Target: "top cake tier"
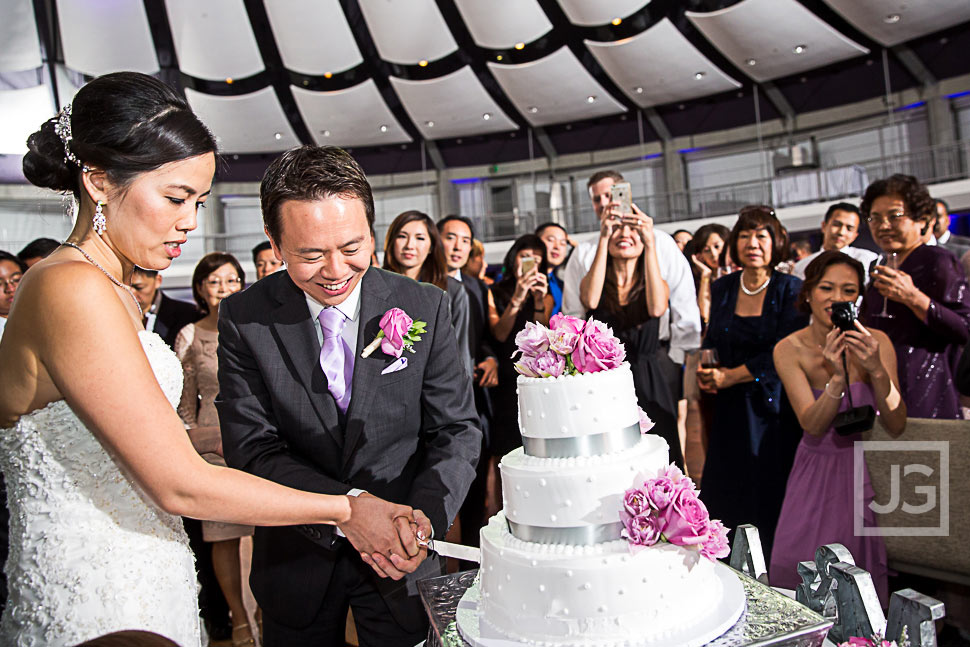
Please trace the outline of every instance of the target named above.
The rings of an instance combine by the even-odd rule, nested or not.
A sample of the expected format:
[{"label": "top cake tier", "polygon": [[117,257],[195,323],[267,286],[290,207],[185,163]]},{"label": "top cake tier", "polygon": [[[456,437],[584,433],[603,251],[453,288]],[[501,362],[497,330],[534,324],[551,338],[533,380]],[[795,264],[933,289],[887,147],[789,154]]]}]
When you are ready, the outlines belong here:
[{"label": "top cake tier", "polygon": [[533,456],[559,458],[605,454],[631,447],[640,442],[639,412],[630,364],[624,363],[613,370],[553,378],[540,378],[518,377],[519,424],[525,453]]}]

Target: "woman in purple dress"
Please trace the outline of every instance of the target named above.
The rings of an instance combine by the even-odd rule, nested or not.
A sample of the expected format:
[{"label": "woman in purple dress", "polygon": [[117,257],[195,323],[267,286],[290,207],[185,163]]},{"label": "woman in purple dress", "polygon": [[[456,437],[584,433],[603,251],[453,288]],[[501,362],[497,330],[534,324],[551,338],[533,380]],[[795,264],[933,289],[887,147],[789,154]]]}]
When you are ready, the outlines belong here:
[{"label": "woman in purple dress", "polygon": [[[863,472],[862,488],[854,482],[854,444],[862,434],[840,435],[831,424],[837,413],[850,407],[844,391],[850,391],[854,406],[871,405],[878,411],[883,425],[894,436],[904,431],[907,412],[898,384],[895,351],[887,335],[879,330],[868,330],[856,320],[854,330],[844,332],[832,325],[830,308],[834,302],[856,302],[864,281],[864,267],[856,260],[838,251],[822,252],[808,267],[798,302],[799,309],[812,316],[810,325],[781,340],[774,349],[774,364],[804,432],[790,473],[770,561],[770,584],[793,589],[801,582],[796,570],[799,561],[813,561],[816,548],[829,543],[842,543],[852,554],[857,565],[870,572],[883,605],[888,602],[886,549],[880,536],[859,536],[854,530],[856,497],[861,494],[866,528],[877,525],[868,504],[874,497],[867,470]],[[843,368],[843,356],[847,359],[848,375]]]},{"label": "woman in purple dress", "polygon": [[[893,342],[899,362],[900,387],[911,417],[956,419],[962,416],[952,372],[953,360],[970,338],[970,293],[962,268],[954,256],[942,247],[924,245],[935,217],[934,203],[926,189],[912,176],[894,175],[887,179],[876,181],[867,188],[860,207],[861,213],[867,219],[873,238],[884,252],[883,259],[873,273],[873,280],[867,289],[860,319],[866,326],[884,331]],[[887,266],[887,259],[894,259],[897,270]]]}]

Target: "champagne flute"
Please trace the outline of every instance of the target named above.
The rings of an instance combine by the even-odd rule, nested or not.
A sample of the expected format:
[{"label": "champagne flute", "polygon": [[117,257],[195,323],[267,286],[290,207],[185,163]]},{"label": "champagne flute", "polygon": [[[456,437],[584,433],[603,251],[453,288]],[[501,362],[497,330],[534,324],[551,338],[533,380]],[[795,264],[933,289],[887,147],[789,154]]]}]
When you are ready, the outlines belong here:
[{"label": "champagne flute", "polygon": [[[898,260],[898,256],[896,252],[893,252],[883,255],[881,265],[890,269],[898,269],[899,264]],[[882,311],[875,316],[886,318],[894,318],[894,315],[889,314],[887,310],[889,298],[884,297],[884,301]]]}]

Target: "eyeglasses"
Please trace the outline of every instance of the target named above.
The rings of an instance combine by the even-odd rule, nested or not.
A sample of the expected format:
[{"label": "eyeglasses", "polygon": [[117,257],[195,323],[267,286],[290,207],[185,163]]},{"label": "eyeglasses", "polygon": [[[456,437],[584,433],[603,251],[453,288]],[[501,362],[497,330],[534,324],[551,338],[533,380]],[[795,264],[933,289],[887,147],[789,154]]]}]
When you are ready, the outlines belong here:
[{"label": "eyeglasses", "polygon": [[207,279],[203,282],[209,287],[216,288],[224,285],[231,288],[240,286],[243,282],[237,277],[233,277],[228,279],[212,278]]},{"label": "eyeglasses", "polygon": [[8,287],[15,288],[18,286],[22,278],[22,274],[15,274],[9,279],[0,279],[0,289],[6,290]]},{"label": "eyeglasses", "polygon": [[888,222],[892,225],[895,225],[900,222],[902,218],[908,217],[905,212],[898,212],[885,215],[878,215],[874,216],[870,215],[866,217],[866,222],[870,224],[874,223],[878,226]]}]

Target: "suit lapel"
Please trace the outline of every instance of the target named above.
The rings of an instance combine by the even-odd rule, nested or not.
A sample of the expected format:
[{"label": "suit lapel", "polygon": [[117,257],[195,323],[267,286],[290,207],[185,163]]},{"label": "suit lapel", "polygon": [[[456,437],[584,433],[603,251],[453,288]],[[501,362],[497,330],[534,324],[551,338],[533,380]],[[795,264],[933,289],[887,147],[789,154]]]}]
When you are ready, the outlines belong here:
[{"label": "suit lapel", "polygon": [[387,300],[390,292],[379,269],[369,268],[362,279],[357,341],[355,352],[354,373],[352,379],[352,394],[347,413],[347,420],[343,449],[342,466],[346,468],[363,431],[369,403],[374,399],[386,358],[379,349],[366,359],[361,357],[362,351],[375,337],[379,331],[379,321],[391,305]]},{"label": "suit lapel", "polygon": [[288,357],[288,364],[306,391],[311,404],[326,429],[340,446],[343,441],[335,402],[328,391],[328,383],[319,363],[320,346],[303,291],[298,288],[287,275],[284,280],[278,281],[278,287],[274,296],[280,304],[272,316],[272,326],[279,340],[282,352]]}]

